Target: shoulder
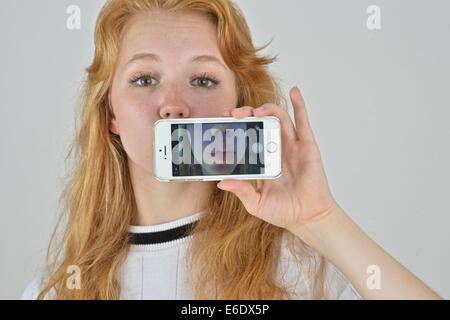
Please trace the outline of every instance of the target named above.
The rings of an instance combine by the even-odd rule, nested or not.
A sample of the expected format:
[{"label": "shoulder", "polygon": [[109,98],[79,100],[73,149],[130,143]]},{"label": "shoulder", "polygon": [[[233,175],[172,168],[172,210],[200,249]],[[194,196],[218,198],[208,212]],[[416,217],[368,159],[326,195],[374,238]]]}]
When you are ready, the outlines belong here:
[{"label": "shoulder", "polygon": [[340,270],[333,264],[329,261],[325,261],[325,266],[324,270],[325,276],[325,289],[328,295],[328,299],[341,300],[362,300],[362,298],[353,286]]},{"label": "shoulder", "polygon": [[324,258],[316,251],[307,245],[297,237],[285,229],[283,233],[280,244],[280,253],[277,276],[279,281],[287,288],[291,291],[294,299],[321,299],[321,288],[323,287],[326,299],[341,299],[345,300],[354,299],[362,299],[355,289],[338,268]]},{"label": "shoulder", "polygon": [[[40,273],[39,275],[34,278],[28,283],[23,291],[21,296],[21,300],[37,300],[39,294],[44,287],[45,281],[44,283],[45,279],[43,273]],[[55,293],[53,289],[50,293],[45,296],[45,299],[51,299],[53,298]]]},{"label": "shoulder", "polygon": [[40,277],[36,277],[30,281],[25,288],[21,296],[21,300],[36,300],[42,286],[41,278]]}]

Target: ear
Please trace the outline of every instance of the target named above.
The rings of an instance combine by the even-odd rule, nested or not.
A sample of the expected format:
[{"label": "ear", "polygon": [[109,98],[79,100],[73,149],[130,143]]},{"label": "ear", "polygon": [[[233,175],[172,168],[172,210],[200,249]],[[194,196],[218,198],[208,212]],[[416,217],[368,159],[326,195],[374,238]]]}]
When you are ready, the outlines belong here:
[{"label": "ear", "polygon": [[117,125],[117,121],[114,117],[112,120],[111,118],[110,125],[110,132],[115,133],[113,134],[119,135],[119,133]]},{"label": "ear", "polygon": [[112,105],[111,102],[111,98],[109,94],[108,99],[108,105],[109,111],[111,115],[109,126],[109,128],[110,132],[115,133],[113,134],[119,135],[118,125],[117,120],[113,111]]}]

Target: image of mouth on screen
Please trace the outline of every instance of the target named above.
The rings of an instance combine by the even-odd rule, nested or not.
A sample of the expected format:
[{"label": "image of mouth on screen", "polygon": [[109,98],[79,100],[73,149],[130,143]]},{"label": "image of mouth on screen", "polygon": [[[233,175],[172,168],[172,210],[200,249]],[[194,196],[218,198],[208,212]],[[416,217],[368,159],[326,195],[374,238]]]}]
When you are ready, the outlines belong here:
[{"label": "image of mouth on screen", "polygon": [[175,124],[171,125],[172,143],[172,176],[230,175],[249,174],[264,174],[263,129],[263,122],[236,122],[234,123],[209,123]]}]

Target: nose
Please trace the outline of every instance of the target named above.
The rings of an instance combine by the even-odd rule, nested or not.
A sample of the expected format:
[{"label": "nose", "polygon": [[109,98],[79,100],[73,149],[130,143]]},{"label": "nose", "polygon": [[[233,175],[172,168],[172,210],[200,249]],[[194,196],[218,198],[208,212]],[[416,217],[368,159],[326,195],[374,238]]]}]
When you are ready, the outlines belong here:
[{"label": "nose", "polygon": [[164,107],[160,109],[160,117],[163,118],[174,118],[185,117],[189,117],[189,108],[184,106],[177,106],[171,105],[173,106],[164,106]]}]

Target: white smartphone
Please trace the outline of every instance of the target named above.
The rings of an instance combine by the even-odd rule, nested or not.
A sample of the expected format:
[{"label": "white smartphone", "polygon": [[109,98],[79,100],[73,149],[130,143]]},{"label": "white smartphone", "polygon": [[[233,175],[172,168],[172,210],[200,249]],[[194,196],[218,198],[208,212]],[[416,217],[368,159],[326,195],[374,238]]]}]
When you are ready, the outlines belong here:
[{"label": "white smartphone", "polygon": [[278,117],[269,116],[265,117],[249,117],[238,119],[233,117],[164,119],[156,121],[154,125],[153,159],[154,175],[160,181],[205,181],[231,179],[275,179],[281,175],[281,126]]}]

